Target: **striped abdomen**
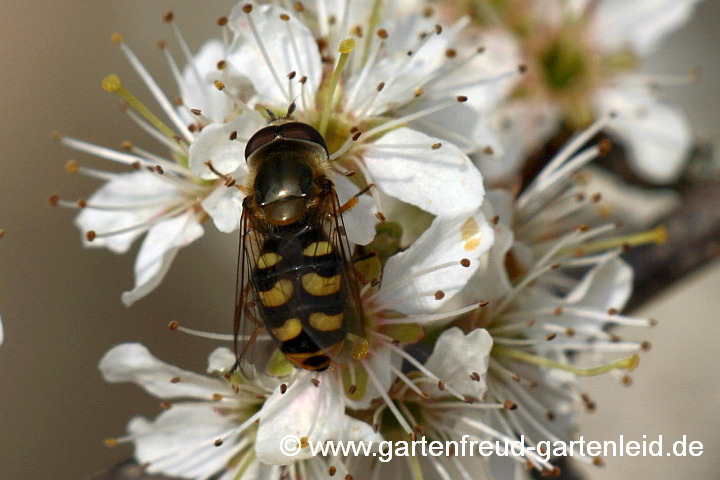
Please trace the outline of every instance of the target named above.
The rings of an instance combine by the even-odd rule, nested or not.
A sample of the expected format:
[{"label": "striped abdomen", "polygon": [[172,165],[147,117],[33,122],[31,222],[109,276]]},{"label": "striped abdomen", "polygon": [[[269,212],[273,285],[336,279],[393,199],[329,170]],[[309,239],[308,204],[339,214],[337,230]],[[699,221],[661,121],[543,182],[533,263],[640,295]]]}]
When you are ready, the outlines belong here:
[{"label": "striped abdomen", "polygon": [[266,238],[262,251],[256,262],[252,277],[254,291],[265,325],[281,351],[292,363],[301,368],[318,371],[325,370],[341,349],[347,334],[346,318],[347,312],[347,292],[344,280],[345,275],[343,259],[320,229],[309,229],[300,234],[280,235]]}]

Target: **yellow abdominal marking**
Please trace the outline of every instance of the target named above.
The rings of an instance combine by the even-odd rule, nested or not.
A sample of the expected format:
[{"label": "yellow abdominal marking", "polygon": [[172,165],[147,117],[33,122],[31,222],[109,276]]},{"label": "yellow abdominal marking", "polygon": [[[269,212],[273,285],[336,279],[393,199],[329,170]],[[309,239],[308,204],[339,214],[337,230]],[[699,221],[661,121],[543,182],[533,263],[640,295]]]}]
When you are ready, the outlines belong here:
[{"label": "yellow abdominal marking", "polygon": [[298,336],[302,331],[302,324],[298,318],[291,318],[286,321],[281,327],[275,328],[272,331],[276,338],[280,341],[284,342],[292,339]]},{"label": "yellow abdominal marking", "polygon": [[291,281],[286,279],[281,279],[273,286],[271,290],[263,292],[259,290],[258,295],[262,303],[267,307],[275,307],[283,304],[292,297],[293,291],[293,286]]},{"label": "yellow abdominal marking", "polygon": [[269,252],[264,254],[259,257],[256,264],[258,268],[263,269],[270,268],[278,263],[282,260],[282,256],[279,255],[273,252]]},{"label": "yellow abdominal marking", "polygon": [[312,327],[320,331],[330,331],[338,329],[342,327],[343,323],[344,314],[342,313],[335,315],[330,315],[320,312],[310,314],[309,318],[309,322]]},{"label": "yellow abdominal marking", "polygon": [[311,257],[316,256],[320,256],[328,254],[332,252],[332,247],[329,242],[325,241],[319,242],[314,242],[304,249],[303,254]]},{"label": "yellow abdominal marking", "polygon": [[305,290],[312,295],[317,296],[325,296],[333,294],[339,291],[342,281],[340,275],[336,275],[332,277],[322,277],[314,273],[307,273],[302,278],[302,285]]}]

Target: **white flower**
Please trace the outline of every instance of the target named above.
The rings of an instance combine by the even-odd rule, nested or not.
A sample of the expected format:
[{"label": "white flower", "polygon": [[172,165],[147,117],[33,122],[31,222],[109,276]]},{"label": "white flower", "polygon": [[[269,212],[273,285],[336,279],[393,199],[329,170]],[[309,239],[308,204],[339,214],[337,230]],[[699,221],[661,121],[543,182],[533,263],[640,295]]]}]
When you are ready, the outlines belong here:
[{"label": "white flower", "polygon": [[[562,123],[572,129],[584,128],[593,120],[615,112],[616,116],[607,123],[604,129],[623,143],[631,167],[645,180],[659,184],[670,183],[678,179],[689,156],[692,139],[688,121],[680,110],[659,101],[655,91],[658,87],[691,82],[695,75],[675,76],[656,76],[637,73],[637,65],[640,59],[652,52],[662,38],[684,24],[690,16],[697,0],[674,2],[651,0],[628,2],[620,0],[600,0],[595,2],[509,2],[515,4],[500,11],[498,17],[515,36],[525,52],[528,64],[528,71],[511,101],[497,111],[491,123],[501,137],[505,131],[503,145],[505,152],[501,159],[480,155],[477,160],[490,181],[501,182],[516,173],[520,163],[538,142],[543,142],[560,129]],[[483,21],[483,11],[479,9],[477,20]]]},{"label": "white flower", "polygon": [[[221,348],[212,353],[209,359],[208,373],[219,377],[205,376],[186,371],[165,363],[152,356],[141,344],[121,344],[109,350],[98,366],[108,382],[133,382],[163,401],[162,406],[167,409],[152,421],[137,416],[128,423],[128,436],[106,441],[110,445],[130,441],[134,443],[136,460],[147,468],[147,472],[202,480],[222,472],[221,478],[273,478],[279,480],[282,472],[276,465],[287,465],[297,460],[321,463],[321,468],[327,470],[329,464],[345,470],[345,464],[336,459],[313,458],[308,447],[292,458],[280,452],[280,440],[286,435],[294,435],[312,442],[362,440],[380,440],[370,426],[345,415],[342,398],[331,390],[337,386],[332,382],[311,382],[308,372],[298,372],[281,385],[281,380],[259,374],[252,382],[237,374],[228,373],[236,358],[228,349]],[[311,465],[302,468],[317,468]]]}]

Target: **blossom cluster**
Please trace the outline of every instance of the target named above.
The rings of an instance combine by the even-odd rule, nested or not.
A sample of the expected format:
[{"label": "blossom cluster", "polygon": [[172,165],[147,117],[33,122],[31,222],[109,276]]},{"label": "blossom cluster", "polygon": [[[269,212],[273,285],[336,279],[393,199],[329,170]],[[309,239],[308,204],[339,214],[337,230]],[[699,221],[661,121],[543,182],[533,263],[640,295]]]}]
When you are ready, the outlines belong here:
[{"label": "blossom cluster", "polygon": [[[577,407],[595,408],[577,378],[608,373],[627,385],[647,342],[623,339],[617,328],[654,326],[655,320],[621,314],[632,290],[632,268],[620,257],[627,247],[664,240],[662,227],[634,234],[627,229],[647,227],[674,199],[648,202],[652,211],[622,210],[629,194],[644,196],[587,165],[613,148],[607,140],[593,140],[600,131],[613,134],[628,147],[630,160],[645,176],[663,183],[677,176],[690,139],[682,114],[656,102],[646,81],[632,73],[632,63],[611,71],[621,60],[645,54],[661,36],[685,20],[692,2],[658,16],[653,1],[632,7],[620,1],[558,2],[564,9],[540,8],[548,2],[517,1],[516,7],[464,16],[465,2],[439,2],[437,6],[322,0],[310,4],[241,2],[218,21],[220,35],[192,53],[172,12],[164,17],[182,52],[185,66],[178,64],[166,43],[159,45],[177,83],[178,97],[172,102],[120,33],[111,36],[161,109],[168,125],[112,75],[105,78],[102,88],[123,98],[127,117],[168,151],[163,157],[129,141],[118,151],[57,133],[56,138],[66,147],[133,168],[120,174],[69,162],[66,170],[105,182],[89,199],[69,200],[53,194],[50,204],[81,210],[75,220],[85,246],[124,253],[144,235],[135,264],[135,286],[121,296],[126,306],[153,292],[183,247],[201,238],[210,218],[219,231],[229,233],[242,228],[244,201],[253,192],[253,172],[245,160],[249,140],[259,130],[281,116],[312,126],[321,134],[328,150],[327,176],[337,192],[356,276],[363,338],[350,338],[363,352],[335,361],[322,373],[293,367],[264,333],[247,340],[270,346],[270,362],[256,364],[223,346],[209,354],[207,375],[186,371],[158,360],[141,343],[118,344],[101,359],[99,369],[108,382],[134,382],[162,401],[164,411],[154,419],[132,418],[124,436],[107,440],[107,444],[133,443],[136,460],[150,473],[190,479],[373,478],[516,478],[532,469],[548,474],[559,470],[537,453],[520,458],[497,455],[484,460],[456,457],[399,458],[385,464],[372,457],[313,457],[307,442],[404,440],[425,437],[429,440],[515,440],[522,437],[529,447],[542,440],[570,440],[575,432]],[[561,120],[576,133],[527,185],[519,186],[514,176],[534,144],[549,138]],[[226,341],[239,341],[235,334],[203,332],[172,322],[170,329]],[[289,456],[280,446],[287,434],[302,439],[298,455]],[[595,51],[605,56],[603,65],[594,64]],[[599,458],[579,457],[580,461],[599,464]]]}]

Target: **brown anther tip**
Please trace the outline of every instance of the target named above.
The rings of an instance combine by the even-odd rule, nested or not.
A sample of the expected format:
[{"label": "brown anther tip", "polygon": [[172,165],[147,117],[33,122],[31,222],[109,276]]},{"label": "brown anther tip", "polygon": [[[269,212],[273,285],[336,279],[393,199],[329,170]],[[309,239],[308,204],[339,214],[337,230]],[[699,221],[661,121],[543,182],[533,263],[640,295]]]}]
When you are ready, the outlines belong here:
[{"label": "brown anther tip", "polygon": [[48,201],[49,205],[54,207],[57,206],[60,199],[59,195],[57,194],[53,194],[49,196]]},{"label": "brown anther tip", "polygon": [[128,151],[132,150],[133,146],[133,144],[129,141],[123,141],[121,145],[122,149],[126,151]]},{"label": "brown anther tip", "polygon": [[651,318],[649,320],[649,325],[652,327],[656,326],[660,323],[659,322],[657,319]]},{"label": "brown anther tip", "polygon": [[651,342],[647,341],[643,341],[640,345],[641,349],[646,352],[651,350],[652,346]]},{"label": "brown anther tip", "polygon": [[554,314],[557,316],[559,316],[563,314],[563,310],[562,307],[556,307],[555,311],[554,309]]},{"label": "brown anther tip", "polygon": [[434,10],[432,7],[428,6],[424,8],[422,13],[424,17],[431,17],[433,14],[434,16]]},{"label": "brown anther tip", "polygon": [[456,49],[448,48],[445,52],[446,57],[451,58],[452,58],[456,57],[457,53]]},{"label": "brown anther tip", "polygon": [[424,392],[423,392],[419,395],[422,399],[426,400],[430,400],[428,399],[430,398],[428,394]]},{"label": "brown anther tip", "polygon": [[437,24],[436,26],[435,24],[435,33],[439,35],[440,34],[442,33],[442,29],[443,30],[441,25]]},{"label": "brown anther tip", "polygon": [[383,28],[379,29],[378,29],[376,33],[379,38],[383,39],[387,39],[388,37],[388,31]]},{"label": "brown anther tip", "polygon": [[615,308],[609,308],[607,312],[610,315],[617,315],[619,312],[619,310]]},{"label": "brown anther tip", "polygon": [[135,170],[139,170],[140,169],[142,165],[140,161],[136,161],[131,164],[131,165]]},{"label": "brown anther tip", "polygon": [[168,323],[168,328],[170,331],[174,331],[178,329],[179,325],[180,324],[176,321],[172,321]]},{"label": "brown anther tip", "polygon": [[5,232],[4,229],[0,229],[0,239],[4,237]]},{"label": "brown anther tip", "polygon": [[353,480],[353,476],[352,475],[348,473],[344,478],[344,480]]},{"label": "brown anther tip", "polygon": [[467,101],[468,99],[468,97],[463,95],[460,95],[456,97],[456,100],[461,103],[463,103]]},{"label": "brown anther tip", "polygon": [[478,304],[478,306],[483,307],[487,306],[489,303],[490,302],[483,300],[485,301],[480,301]]},{"label": "brown anther tip", "polygon": [[483,149],[483,153],[486,155],[492,155],[495,153],[493,148],[491,146],[487,146]]},{"label": "brown anther tip", "polygon": [[161,175],[164,174],[164,170],[160,165],[156,165],[154,169],[157,173]]},{"label": "brown anther tip", "polygon": [[179,106],[183,106],[184,104],[184,100],[182,97],[178,96],[174,98],[174,101],[175,105]]},{"label": "brown anther tip", "polygon": [[86,208],[87,206],[87,201],[84,199],[78,199],[76,202],[76,206],[81,209]]},{"label": "brown anther tip", "polygon": [[479,382],[481,379],[481,377],[478,372],[472,372],[470,375],[470,379],[474,381]]},{"label": "brown anther tip", "polygon": [[88,242],[92,242],[96,237],[97,236],[95,231],[94,230],[90,230],[86,232],[86,238]]},{"label": "brown anther tip", "polygon": [[553,421],[555,419],[555,415],[553,411],[549,410],[546,413],[546,417],[549,421]]},{"label": "brown anther tip", "polygon": [[179,383],[181,379],[179,378],[181,377],[174,377],[169,381],[174,384]]},{"label": "brown anther tip", "polygon": [[171,23],[174,19],[174,12],[170,11],[164,15],[163,20],[166,23]]},{"label": "brown anther tip", "polygon": [[614,334],[610,334],[610,341],[614,343],[617,343],[621,341],[622,339],[623,338],[619,335],[612,333]]},{"label": "brown anther tip", "polygon": [[623,243],[621,246],[622,251],[625,252],[629,251],[631,247],[632,246],[628,243]]},{"label": "brown anther tip", "polygon": [[513,373],[511,377],[512,380],[516,382],[518,382],[522,379],[520,377],[517,373]]},{"label": "brown anther tip", "polygon": [[581,224],[583,225],[579,225],[577,228],[579,231],[584,233],[589,231],[590,227],[590,226],[586,224]]},{"label": "brown anther tip", "polygon": [[313,378],[312,380],[311,378],[311,382],[315,387],[319,387],[320,383],[320,382],[317,378]]},{"label": "brown anther tip", "polygon": [[163,50],[167,47],[167,44],[165,40],[161,39],[156,42],[156,45],[158,49]]},{"label": "brown anther tip", "polygon": [[557,334],[555,333],[551,333],[546,336],[546,340],[549,341],[550,341],[556,338],[557,336]]},{"label": "brown anther tip", "polygon": [[111,34],[111,41],[116,44],[120,44],[124,42],[124,38],[122,34],[118,32],[115,32]]},{"label": "brown anther tip", "polygon": [[216,393],[212,395],[212,400],[218,402],[216,401],[220,401],[224,398],[222,394]]},{"label": "brown anther tip", "polygon": [[362,134],[362,132],[358,131],[359,132],[355,132],[352,136],[352,140],[354,141],[357,141],[360,137]]},{"label": "brown anther tip", "polygon": [[223,70],[227,67],[227,63],[225,60],[221,60],[217,62],[216,66],[218,70]]},{"label": "brown anther tip", "polygon": [[528,68],[526,64],[520,64],[518,67],[518,72],[521,73],[521,74],[526,72]]},{"label": "brown anther tip", "polygon": [[303,12],[304,11],[304,7],[303,3],[298,1],[294,5],[295,10],[299,12]]},{"label": "brown anther tip", "polygon": [[194,115],[198,116],[202,114],[202,111],[200,109],[192,108],[194,109],[190,109],[190,110]]},{"label": "brown anther tip", "polygon": [[50,133],[50,138],[54,139],[55,140],[62,140],[63,137],[62,136],[59,132],[54,131]]},{"label": "brown anther tip", "polygon": [[382,91],[385,85],[385,83],[384,82],[380,82],[376,87],[376,89],[378,92]]},{"label": "brown anther tip", "polygon": [[442,147],[442,143],[438,142],[439,143],[435,143],[430,147],[434,150],[437,150],[441,148]]},{"label": "brown anther tip", "polygon": [[254,7],[250,4],[245,4],[242,9],[244,11],[242,12],[248,13],[252,12],[253,8]]},{"label": "brown anther tip", "polygon": [[336,473],[336,467],[334,466],[330,466],[328,469],[328,475],[330,476],[334,476]]},{"label": "brown anther tip", "polygon": [[418,89],[414,91],[414,97],[417,98],[423,95],[424,93],[424,89],[422,88],[418,88]]},{"label": "brown anther tip", "polygon": [[173,405],[169,402],[165,401],[163,402],[161,402],[160,405],[161,408],[166,410],[171,408],[172,406]]},{"label": "brown anther tip", "polygon": [[348,390],[348,394],[353,395],[357,392],[357,386],[354,384],[353,384],[349,386]]},{"label": "brown anther tip", "polygon": [[591,202],[596,203],[598,203],[602,198],[602,194],[599,192],[595,193],[591,196]]},{"label": "brown anther tip", "polygon": [[214,85],[217,89],[221,91],[225,89],[225,85],[223,82],[216,80],[214,83]]},{"label": "brown anther tip", "polygon": [[223,445],[223,441],[222,439],[218,439],[214,441],[214,446],[219,447]]},{"label": "brown anther tip", "polygon": [[445,297],[445,293],[443,291],[439,290],[435,292],[434,297],[437,300],[441,300]]},{"label": "brown anther tip", "polygon": [[593,461],[593,465],[596,466],[600,467],[605,465],[605,464],[604,460],[600,457],[594,457],[592,463]]},{"label": "brown anther tip", "polygon": [[283,13],[279,15],[279,18],[284,21],[289,21],[290,19],[289,15]]},{"label": "brown anther tip", "polygon": [[558,269],[561,265],[561,263],[557,262],[550,265],[550,268],[554,270],[554,269]]},{"label": "brown anther tip", "polygon": [[565,332],[565,333],[568,337],[572,337],[574,336],[576,332],[575,331],[572,327],[568,327]]},{"label": "brown anther tip", "polygon": [[237,131],[232,131],[229,136],[229,140],[236,140],[237,138]]},{"label": "brown anther tip", "polygon": [[503,407],[507,410],[513,410],[517,409],[517,404],[516,404],[510,400],[505,400],[503,404]]},{"label": "brown anther tip", "polygon": [[285,394],[287,390],[287,384],[284,383],[280,385],[280,392],[281,394]]},{"label": "brown anther tip", "polygon": [[416,440],[417,436],[415,432],[408,432],[408,436],[410,440],[414,442]]},{"label": "brown anther tip", "polygon": [[299,83],[304,84],[307,82],[307,76],[303,76],[299,79]]},{"label": "brown anther tip", "polygon": [[467,394],[462,397],[464,397],[463,399],[464,403],[471,404],[473,404],[479,401],[479,399],[478,398],[471,395],[467,395]]},{"label": "brown anther tip", "polygon": [[386,219],[385,215],[381,212],[376,212],[375,217],[381,222],[385,222],[386,220]]},{"label": "brown anther tip", "polygon": [[218,17],[217,24],[219,26],[225,26],[228,22],[228,17],[224,16],[219,18]]},{"label": "brown anther tip", "polygon": [[605,156],[609,154],[612,149],[612,144],[609,139],[604,139],[599,141],[598,145],[599,151],[599,155],[601,156]]},{"label": "brown anther tip", "polygon": [[632,377],[628,376],[630,375],[626,375],[622,377],[622,385],[628,387],[632,385]]},{"label": "brown anther tip", "polygon": [[469,259],[465,258],[463,259],[461,259],[460,263],[463,267],[467,268],[471,265],[471,261]]},{"label": "brown anther tip", "polygon": [[108,447],[115,447],[117,444],[117,439],[113,438],[108,438],[104,440],[104,444]]},{"label": "brown anther tip", "polygon": [[438,389],[442,391],[446,390],[445,389],[445,383],[441,380],[439,380],[438,383]]},{"label": "brown anther tip", "polygon": [[288,73],[287,78],[291,80],[295,78],[296,74],[296,71],[291,71],[293,72]]}]

